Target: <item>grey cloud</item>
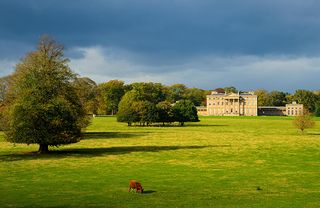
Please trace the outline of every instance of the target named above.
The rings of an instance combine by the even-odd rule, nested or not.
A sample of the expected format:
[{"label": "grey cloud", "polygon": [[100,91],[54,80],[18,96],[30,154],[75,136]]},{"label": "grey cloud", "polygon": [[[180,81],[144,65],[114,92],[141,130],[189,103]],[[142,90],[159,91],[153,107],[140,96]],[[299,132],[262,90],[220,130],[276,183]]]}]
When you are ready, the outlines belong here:
[{"label": "grey cloud", "polygon": [[34,41],[43,33],[48,33],[65,43],[70,47],[98,45],[121,48],[146,55],[153,59],[157,57],[163,57],[164,61],[171,57],[175,59],[208,53],[225,54],[288,54],[301,54],[320,52],[315,43],[319,43],[319,15],[320,2],[308,0],[258,1],[247,0],[193,1],[189,0],[163,1],[118,1],[88,1],[84,0],[68,2],[60,0],[56,1],[22,1],[13,0],[0,3],[1,23],[0,35],[4,38],[12,38],[22,41]]},{"label": "grey cloud", "polygon": [[[67,54],[72,60],[71,65],[80,74],[92,76],[99,81],[103,81],[109,78],[124,78],[129,81],[134,80],[146,79],[163,81],[164,83],[179,82],[210,89],[214,86],[236,85],[240,88],[263,87],[268,88],[277,87],[289,90],[295,87],[300,87],[316,88],[315,77],[319,77],[320,71],[308,70],[302,75],[297,70],[293,73],[285,72],[281,68],[304,67],[296,62],[291,65],[278,65],[265,60],[281,60],[283,56],[287,63],[293,63],[287,60],[318,59],[320,51],[320,2],[315,0],[200,0],[87,0],[70,1],[60,0],[1,0],[0,5],[0,60],[18,60],[28,51],[34,48],[41,34],[49,34],[67,47]],[[275,69],[289,81],[274,80],[271,76]],[[264,72],[269,72],[270,77],[268,83],[264,77]],[[309,69],[317,67],[308,65],[311,62],[301,62]],[[2,69],[11,67],[7,64],[0,63]],[[249,78],[256,81],[249,83]],[[6,69],[6,73],[11,70]]]},{"label": "grey cloud", "polygon": [[[205,89],[210,89],[223,86],[232,85],[244,90],[251,90],[259,88],[264,88],[270,90],[276,89],[291,92],[298,88],[313,89],[318,89],[318,83],[317,78],[320,73],[320,57],[278,56],[232,56],[228,57],[222,56],[210,55],[193,59],[182,64],[168,65],[164,66],[162,65],[154,66],[133,60],[129,53],[120,55],[111,49],[108,50],[99,47],[87,48],[78,49],[83,53],[82,57],[71,59],[71,68],[81,75],[95,78],[96,81],[101,82],[111,79],[121,79],[127,82],[146,81],[160,82],[165,84],[184,83],[191,87],[199,87]],[[108,56],[104,51],[109,51]]]}]

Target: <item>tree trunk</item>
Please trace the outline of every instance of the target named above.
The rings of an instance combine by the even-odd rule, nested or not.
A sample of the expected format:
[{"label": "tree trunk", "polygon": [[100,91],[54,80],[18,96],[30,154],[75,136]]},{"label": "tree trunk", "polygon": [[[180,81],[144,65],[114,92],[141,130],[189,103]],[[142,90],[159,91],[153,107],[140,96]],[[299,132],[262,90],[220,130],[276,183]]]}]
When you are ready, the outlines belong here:
[{"label": "tree trunk", "polygon": [[46,144],[38,144],[40,145],[39,148],[38,153],[41,154],[45,154],[49,152],[48,147],[48,145]]}]

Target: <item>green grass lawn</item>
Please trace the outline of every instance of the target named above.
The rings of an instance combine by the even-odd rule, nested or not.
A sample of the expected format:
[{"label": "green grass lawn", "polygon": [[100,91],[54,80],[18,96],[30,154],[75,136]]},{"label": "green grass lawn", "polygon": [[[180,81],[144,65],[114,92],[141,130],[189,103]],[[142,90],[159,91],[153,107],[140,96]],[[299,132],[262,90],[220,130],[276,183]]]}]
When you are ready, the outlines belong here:
[{"label": "green grass lawn", "polygon": [[[38,149],[37,145],[10,144],[4,141],[2,133],[0,131],[0,207],[195,207],[320,207],[320,122],[318,118],[316,127],[302,134],[292,126],[292,118],[282,117],[201,117],[200,123],[187,123],[185,127],[128,127],[122,123],[117,123],[115,117],[96,117],[86,131],[84,139],[78,143],[51,149],[52,153],[48,155],[38,155],[30,153]],[[145,194],[128,193],[129,179],[135,179],[141,182],[145,190]]]}]

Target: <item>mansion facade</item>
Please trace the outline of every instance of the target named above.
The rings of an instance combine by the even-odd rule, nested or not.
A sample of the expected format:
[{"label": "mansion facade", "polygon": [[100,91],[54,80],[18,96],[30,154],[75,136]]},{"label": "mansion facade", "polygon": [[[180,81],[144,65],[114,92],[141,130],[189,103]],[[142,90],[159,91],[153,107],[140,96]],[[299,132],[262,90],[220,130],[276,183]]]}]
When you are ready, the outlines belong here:
[{"label": "mansion facade", "polygon": [[256,116],[258,115],[257,106],[257,96],[252,93],[232,93],[228,94],[224,93],[220,93],[216,91],[212,91],[211,95],[207,95],[207,115],[218,116]]},{"label": "mansion facade", "polygon": [[274,106],[258,106],[258,101],[257,96],[250,92],[248,93],[229,93],[229,94],[216,91],[212,91],[211,94],[206,96],[207,106],[197,107],[198,115],[205,116],[267,116],[297,116],[303,114],[303,105],[294,102],[291,104],[286,104],[286,106],[282,106],[278,107]]}]

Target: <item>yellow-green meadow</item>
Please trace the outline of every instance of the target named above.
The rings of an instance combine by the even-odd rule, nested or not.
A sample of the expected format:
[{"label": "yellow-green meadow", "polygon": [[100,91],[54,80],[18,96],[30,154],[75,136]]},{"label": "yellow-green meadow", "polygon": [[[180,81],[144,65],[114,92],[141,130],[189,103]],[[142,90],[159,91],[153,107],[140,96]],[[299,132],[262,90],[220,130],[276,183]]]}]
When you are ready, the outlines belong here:
[{"label": "yellow-green meadow", "polygon": [[[320,120],[316,119],[316,127],[301,134],[292,124],[292,118],[288,117],[200,117],[200,122],[187,124],[183,127],[174,126],[160,127],[129,127],[124,123],[117,123],[115,117],[95,117],[85,133],[84,139],[75,144],[51,148],[51,153],[44,155],[34,154],[38,149],[37,145],[12,144],[5,141],[3,133],[0,131],[0,207],[7,207],[320,207]],[[141,182],[145,192],[141,194],[128,191],[130,178]]]}]

